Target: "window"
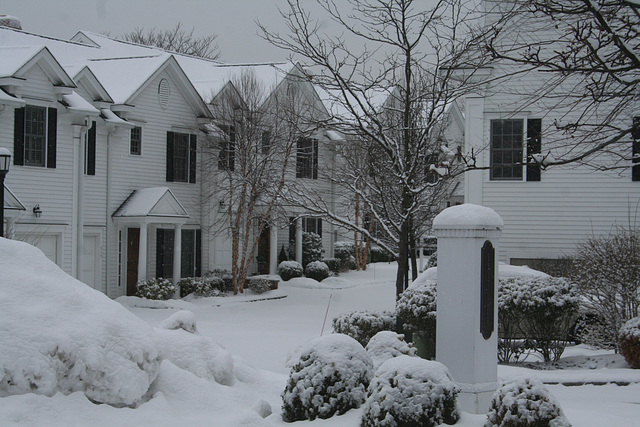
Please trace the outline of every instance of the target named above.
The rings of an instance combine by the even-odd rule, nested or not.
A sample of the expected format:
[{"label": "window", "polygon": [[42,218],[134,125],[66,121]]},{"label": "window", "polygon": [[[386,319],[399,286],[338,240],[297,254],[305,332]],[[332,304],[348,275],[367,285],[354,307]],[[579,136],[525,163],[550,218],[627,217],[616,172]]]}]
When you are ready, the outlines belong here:
[{"label": "window", "polygon": [[84,173],[87,175],[95,175],[96,161],[96,122],[93,120],[91,128],[87,131],[85,139],[85,154]]},{"label": "window", "polygon": [[183,182],[196,183],[196,135],[176,132],[167,132],[167,159],[166,180],[170,182]]},{"label": "window", "polygon": [[523,169],[522,165],[523,157],[523,120],[519,119],[513,119],[509,120],[491,120],[491,145],[490,164],[491,168],[490,175],[490,180],[522,180],[523,176]]},{"label": "window", "polygon": [[[197,277],[201,275],[201,230],[185,229],[181,231],[181,277]],[[173,262],[175,229],[158,229],[156,233],[156,277],[173,278]]]},{"label": "window", "polygon": [[14,109],[14,165],[37,166],[51,168],[56,168],[57,122],[57,110],[54,108],[48,108],[36,106],[28,106]]},{"label": "window", "polygon": [[[322,237],[322,219],[320,218],[303,217],[301,220],[301,227],[303,232],[312,232]],[[289,231],[289,242],[295,242],[296,224],[295,217],[290,217],[289,220],[290,224]]]},{"label": "window", "polygon": [[300,138],[297,143],[296,170],[296,174],[297,178],[305,178],[318,179],[318,140],[310,138]]},{"label": "window", "polygon": [[141,155],[142,145],[142,128],[137,126],[130,130],[130,155]]},{"label": "window", "polygon": [[218,170],[226,170],[233,171],[235,164],[235,152],[236,134],[234,126],[224,125],[219,125],[220,129],[224,132],[225,135],[223,139],[220,143],[220,148],[218,160]]},{"label": "window", "polygon": [[632,136],[633,140],[632,145],[632,181],[640,181],[640,116],[638,116],[633,118]]}]

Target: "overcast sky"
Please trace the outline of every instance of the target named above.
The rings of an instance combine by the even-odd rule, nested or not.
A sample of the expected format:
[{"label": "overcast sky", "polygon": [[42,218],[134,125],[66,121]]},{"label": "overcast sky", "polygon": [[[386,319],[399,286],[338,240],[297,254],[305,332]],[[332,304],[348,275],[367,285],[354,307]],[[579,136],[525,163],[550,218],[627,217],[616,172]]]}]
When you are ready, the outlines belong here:
[{"label": "overcast sky", "polygon": [[[0,0],[0,14],[12,15],[19,18],[25,31],[66,39],[70,38],[79,30],[87,30],[100,33],[107,32],[115,36],[131,31],[136,27],[163,29],[173,27],[179,20],[187,30],[193,27],[198,35],[217,34],[223,62],[259,62],[284,60],[288,58],[288,53],[273,47],[258,36],[255,20],[259,19],[266,26],[280,32],[287,31],[278,12],[278,7],[286,8],[286,0]],[[309,3],[310,10],[318,10],[310,0]]]}]

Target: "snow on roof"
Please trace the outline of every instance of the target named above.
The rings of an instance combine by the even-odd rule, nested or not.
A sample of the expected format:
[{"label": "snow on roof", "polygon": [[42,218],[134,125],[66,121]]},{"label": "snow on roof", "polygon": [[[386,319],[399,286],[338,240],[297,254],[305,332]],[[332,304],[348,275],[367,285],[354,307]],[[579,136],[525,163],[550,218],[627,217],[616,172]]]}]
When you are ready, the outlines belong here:
[{"label": "snow on roof", "polygon": [[100,109],[101,116],[106,122],[133,128],[135,125],[123,119],[118,116],[112,111],[108,109]]},{"label": "snow on roof", "polygon": [[343,141],[344,139],[338,132],[331,130],[326,130],[325,133],[328,138],[332,141]]},{"label": "snow on roof", "polygon": [[84,113],[91,115],[99,115],[99,110],[94,107],[87,101],[83,98],[76,92],[72,90],[71,94],[65,95],[61,95],[63,100],[69,110]]},{"label": "snow on roof", "polygon": [[134,190],[130,195],[116,211],[113,215],[115,217],[141,217],[152,216],[165,217],[188,218],[188,214],[182,205],[168,187],[153,187]]},{"label": "snow on roof", "polygon": [[4,184],[4,210],[14,210],[25,211],[26,209],[24,205],[12,191]]},{"label": "snow on roof", "polygon": [[471,228],[477,229],[492,228],[502,229],[504,225],[502,218],[491,208],[473,204],[466,203],[461,205],[451,207],[446,209],[436,216],[433,222],[433,229],[464,228],[466,229]]},{"label": "snow on roof", "polygon": [[23,106],[27,103],[23,100],[18,98],[16,98],[11,95],[10,95],[0,88],[0,104],[14,106]]},{"label": "snow on roof", "polygon": [[27,45],[13,46],[5,46],[4,43],[0,48],[0,56],[2,59],[0,62],[0,77],[12,77],[17,72],[30,60],[45,47],[41,44],[28,46]]}]

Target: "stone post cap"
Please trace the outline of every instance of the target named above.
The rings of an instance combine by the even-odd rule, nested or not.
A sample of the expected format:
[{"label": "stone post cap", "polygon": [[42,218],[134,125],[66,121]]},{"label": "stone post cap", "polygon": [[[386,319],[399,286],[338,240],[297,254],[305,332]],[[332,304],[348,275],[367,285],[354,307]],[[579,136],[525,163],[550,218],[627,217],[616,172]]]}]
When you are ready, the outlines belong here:
[{"label": "stone post cap", "polygon": [[433,222],[432,230],[450,230],[455,229],[462,230],[496,230],[500,231],[504,226],[503,220],[493,209],[478,205],[465,203],[465,204],[449,207],[436,216]]}]

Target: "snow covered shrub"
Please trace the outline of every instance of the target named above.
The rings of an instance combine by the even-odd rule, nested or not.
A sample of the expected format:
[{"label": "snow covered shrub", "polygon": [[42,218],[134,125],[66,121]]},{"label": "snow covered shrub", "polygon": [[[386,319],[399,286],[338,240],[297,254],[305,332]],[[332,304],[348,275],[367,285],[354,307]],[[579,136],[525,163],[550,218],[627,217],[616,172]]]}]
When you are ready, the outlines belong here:
[{"label": "snow covered shrub", "polygon": [[[502,282],[499,286],[499,315],[504,323],[506,316],[511,316],[510,322],[517,322],[517,328],[522,337],[526,338],[532,349],[542,355],[545,362],[555,362],[559,360],[567,344],[569,331],[577,316],[580,301],[574,285],[562,278],[544,277],[515,277]],[[504,335],[505,323],[502,327]]]},{"label": "snow covered shrub", "polygon": [[569,335],[569,339],[579,344],[584,343],[600,348],[607,349],[616,349],[617,343],[612,340],[612,334],[607,329],[607,324],[602,317],[585,309],[581,309],[581,313],[571,327]]},{"label": "snow covered shrub", "polygon": [[434,427],[443,423],[448,424],[455,424],[461,418],[456,400],[459,390],[453,381],[446,367],[438,362],[403,355],[387,360],[377,370],[368,390],[367,400],[365,404],[361,422],[361,427],[390,427],[415,426]]},{"label": "snow covered shrub", "polygon": [[371,263],[380,262],[389,262],[393,260],[393,256],[390,254],[385,250],[379,247],[371,247],[370,250],[370,261]]},{"label": "snow covered shrub", "polygon": [[363,310],[365,311],[356,311],[345,313],[333,319],[332,325],[334,333],[344,334],[349,336],[359,342],[362,346],[366,346],[370,339],[380,331],[391,331],[395,329],[396,320],[394,314],[388,311],[378,312]]},{"label": "snow covered shrub", "polygon": [[437,251],[430,256],[427,262],[426,268],[437,267]]},{"label": "snow covered shrub", "polygon": [[176,287],[170,280],[162,278],[153,278],[155,279],[143,280],[138,281],[136,285],[136,296],[149,299],[158,300],[166,300],[172,297],[176,291]]},{"label": "snow covered shrub", "polygon": [[310,232],[304,232],[302,235],[302,265],[305,266],[309,263],[315,261],[321,261],[324,251],[322,243],[322,238],[318,234]]},{"label": "snow covered shrub", "polygon": [[415,356],[416,354],[416,348],[404,341],[404,335],[398,334],[392,331],[380,331],[371,338],[366,346],[366,350],[372,359],[375,370],[388,359],[402,355]]},{"label": "snow covered shrub", "polygon": [[278,255],[278,263],[289,260],[288,259],[288,254],[285,248],[284,243],[281,247],[281,249]]},{"label": "snow covered shrub", "polygon": [[257,278],[249,278],[248,281],[247,287],[252,291],[257,294],[262,294],[271,290],[271,282],[267,279],[261,278],[255,279]]},{"label": "snow covered shrub", "polygon": [[498,326],[499,330],[498,351],[498,361],[501,363],[508,363],[512,361],[518,361],[520,357],[526,350],[521,329],[524,315],[524,311],[518,306],[520,292],[519,285],[513,277],[500,279],[498,285]]},{"label": "snow covered shrub", "polygon": [[233,277],[230,271],[223,269],[213,269],[206,274],[205,277],[216,277],[222,279],[223,283],[223,288],[220,290],[224,292],[229,292],[233,291]]},{"label": "snow covered shrub", "polygon": [[334,243],[334,255],[340,262],[340,271],[346,271],[351,270],[356,268],[355,261],[355,246],[353,242],[348,242],[340,241]]},{"label": "snow covered shrub", "polygon": [[336,258],[327,258],[322,260],[328,267],[331,272],[337,275],[340,271],[340,261]]},{"label": "snow covered shrub", "polygon": [[312,340],[301,349],[298,360],[292,366],[285,390],[282,395],[283,401],[283,419],[288,422],[329,418],[336,414],[341,415],[354,408],[358,408],[365,400],[367,388],[373,375],[373,364],[368,354],[358,342],[344,334],[330,334]]},{"label": "snow covered shrub", "polygon": [[0,238],[0,296],[0,397],[29,393],[51,396],[59,392],[69,394],[80,391],[92,401],[117,406],[134,406],[140,402],[157,376],[164,355],[159,338],[149,325],[120,304],[68,275],[46,257],[41,251],[26,243]]},{"label": "snow covered shrub", "polygon": [[[571,277],[577,285],[587,311],[600,317],[604,321],[607,341],[615,343],[619,342],[618,333],[626,320],[640,316],[640,266],[637,261],[640,257],[640,229],[619,227],[612,230],[611,234],[602,236],[591,236],[578,245],[575,254],[575,274]],[[597,341],[593,343],[587,341],[587,343],[597,345]]]},{"label": "snow covered shrub", "polygon": [[203,277],[192,277],[181,279],[178,283],[181,298],[183,298],[190,294],[200,297],[204,297],[217,296],[221,294],[224,288],[224,281],[220,277],[214,276],[205,276]]},{"label": "snow covered shrub", "polygon": [[418,348],[419,356],[430,359],[435,357],[436,334],[436,315],[437,303],[436,286],[430,282],[422,285],[411,287],[405,290],[396,303],[396,316],[401,319],[404,324],[405,329],[414,333],[414,343]]},{"label": "snow covered shrub", "polygon": [[197,328],[195,314],[188,310],[180,310],[162,321],[159,327],[162,329],[174,330],[181,329],[191,333],[197,333]]},{"label": "snow covered shrub", "polygon": [[278,267],[278,273],[283,281],[287,281],[293,278],[299,277],[303,277],[303,268],[298,262],[294,261],[285,261],[280,263]]},{"label": "snow covered shrub", "polygon": [[556,399],[538,380],[526,378],[503,384],[493,395],[485,427],[570,427],[570,424],[564,415]]},{"label": "snow covered shrub", "polygon": [[329,268],[324,262],[318,261],[312,261],[306,265],[305,270],[305,276],[320,282],[329,276]]},{"label": "snow covered shrub", "polygon": [[626,322],[619,332],[619,337],[620,341],[619,343],[620,351],[629,365],[634,368],[640,369],[640,317],[636,317]]}]

